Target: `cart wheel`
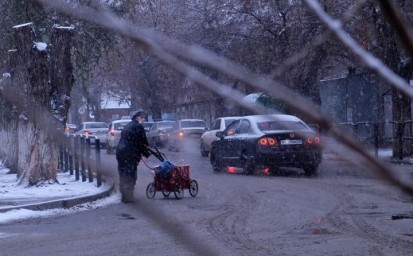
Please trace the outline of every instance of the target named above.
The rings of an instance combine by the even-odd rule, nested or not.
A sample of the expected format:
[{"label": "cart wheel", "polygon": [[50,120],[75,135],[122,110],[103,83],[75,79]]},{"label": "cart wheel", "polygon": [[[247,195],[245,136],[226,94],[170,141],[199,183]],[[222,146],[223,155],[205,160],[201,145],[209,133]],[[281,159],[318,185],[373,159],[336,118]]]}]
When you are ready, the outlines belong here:
[{"label": "cart wheel", "polygon": [[146,190],[146,194],[148,199],[153,199],[156,193],[155,187],[153,182],[152,182],[150,183],[149,183]]},{"label": "cart wheel", "polygon": [[168,198],[170,196],[171,192],[167,190],[163,189],[165,190],[162,190],[162,193],[165,198]]},{"label": "cart wheel", "polygon": [[182,199],[184,196],[184,191],[181,185],[179,184],[181,183],[175,183],[174,188],[175,188],[174,190],[174,194],[177,199]]},{"label": "cart wheel", "polygon": [[198,184],[196,180],[191,180],[189,183],[189,192],[192,197],[195,197],[197,195],[198,191]]}]

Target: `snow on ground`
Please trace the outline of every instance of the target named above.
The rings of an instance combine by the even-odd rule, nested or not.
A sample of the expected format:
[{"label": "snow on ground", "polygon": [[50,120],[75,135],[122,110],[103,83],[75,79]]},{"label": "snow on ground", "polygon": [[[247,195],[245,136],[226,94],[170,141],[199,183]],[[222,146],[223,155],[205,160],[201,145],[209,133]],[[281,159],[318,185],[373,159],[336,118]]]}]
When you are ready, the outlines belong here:
[{"label": "snow on ground", "polygon": [[113,204],[119,204],[120,200],[120,196],[117,192],[109,197],[92,202],[81,204],[67,209],[61,208],[40,211],[36,211],[24,209],[11,210],[0,214],[0,224],[26,219],[33,218],[42,218],[52,216],[56,216],[69,214],[77,212],[95,209],[108,205]]},{"label": "snow on ground", "polygon": [[[30,202],[33,198],[45,201],[52,196],[55,197],[76,197],[96,194],[105,190],[104,186],[97,188],[96,183],[76,181],[74,175],[70,175],[67,173],[58,173],[58,180],[60,184],[44,184],[38,187],[28,187],[24,185],[17,185],[17,179],[15,174],[6,174],[10,171],[0,163],[0,208],[5,205],[5,202],[19,200],[26,202]],[[112,195],[106,198],[65,209],[55,209],[40,211],[36,211],[21,209],[11,210],[0,214],[0,224],[13,221],[36,217],[46,217],[54,215],[60,215],[69,214],[74,212],[95,209],[103,206],[120,202],[120,195],[117,193],[113,193]]]}]

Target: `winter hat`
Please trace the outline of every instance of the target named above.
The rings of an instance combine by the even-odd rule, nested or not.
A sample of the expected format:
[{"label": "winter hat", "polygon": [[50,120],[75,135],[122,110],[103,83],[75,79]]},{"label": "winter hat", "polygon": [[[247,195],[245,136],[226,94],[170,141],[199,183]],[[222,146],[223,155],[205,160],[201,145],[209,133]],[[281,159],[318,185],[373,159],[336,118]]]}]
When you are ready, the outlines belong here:
[{"label": "winter hat", "polygon": [[137,110],[132,113],[132,119],[134,119],[138,116],[146,116],[146,112],[144,110],[140,109]]}]

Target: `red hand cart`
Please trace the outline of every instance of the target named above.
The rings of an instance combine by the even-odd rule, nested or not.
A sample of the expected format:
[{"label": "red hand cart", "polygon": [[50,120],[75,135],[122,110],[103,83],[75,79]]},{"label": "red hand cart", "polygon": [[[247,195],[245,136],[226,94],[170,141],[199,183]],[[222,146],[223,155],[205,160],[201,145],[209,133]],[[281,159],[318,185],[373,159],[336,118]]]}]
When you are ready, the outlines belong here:
[{"label": "red hand cart", "polygon": [[167,176],[159,175],[159,166],[152,168],[152,171],[154,175],[154,179],[153,182],[149,183],[146,189],[146,194],[149,199],[154,198],[157,191],[161,191],[164,197],[169,197],[172,191],[177,199],[182,199],[184,196],[184,190],[187,189],[189,190],[189,194],[193,197],[197,196],[198,190],[198,184],[196,180],[190,178],[190,169],[188,165],[183,166],[174,166],[173,168]]}]

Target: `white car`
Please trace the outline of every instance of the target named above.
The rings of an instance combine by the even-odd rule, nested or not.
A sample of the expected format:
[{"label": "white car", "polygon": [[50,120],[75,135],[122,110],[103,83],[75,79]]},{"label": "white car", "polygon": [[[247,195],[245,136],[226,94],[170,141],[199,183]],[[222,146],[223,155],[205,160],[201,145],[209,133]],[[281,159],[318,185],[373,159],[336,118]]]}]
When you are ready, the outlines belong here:
[{"label": "white car", "polygon": [[233,116],[234,117],[221,117],[214,120],[209,129],[205,132],[203,134],[201,137],[200,149],[202,157],[203,156],[208,156],[209,150],[210,152],[212,142],[218,139],[217,135],[216,137],[216,132],[221,131],[222,131],[230,124],[234,121],[239,119],[241,117],[237,117]]},{"label": "white car", "polygon": [[82,136],[86,139],[90,139],[91,144],[94,145],[96,139],[99,139],[102,147],[105,147],[107,141],[106,134],[108,131],[108,124],[107,124],[103,122],[96,122],[91,121],[87,122],[83,122],[80,127],[80,131],[79,129],[75,134]]},{"label": "white car", "polygon": [[121,133],[123,129],[127,124],[131,122],[131,119],[122,119],[120,120],[116,120],[111,122],[109,126],[109,130],[107,133],[107,144],[106,146],[107,154],[111,154],[115,152],[121,136]]}]

